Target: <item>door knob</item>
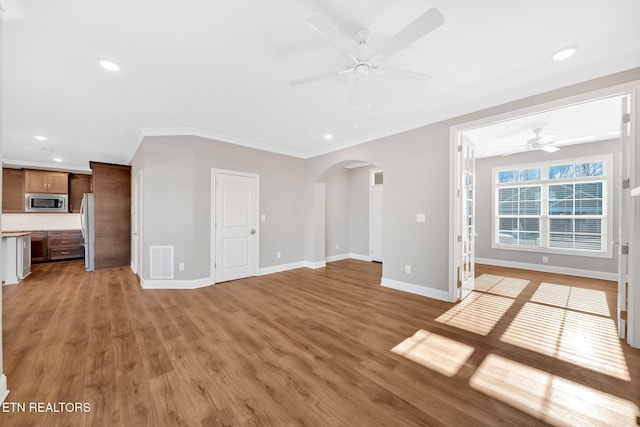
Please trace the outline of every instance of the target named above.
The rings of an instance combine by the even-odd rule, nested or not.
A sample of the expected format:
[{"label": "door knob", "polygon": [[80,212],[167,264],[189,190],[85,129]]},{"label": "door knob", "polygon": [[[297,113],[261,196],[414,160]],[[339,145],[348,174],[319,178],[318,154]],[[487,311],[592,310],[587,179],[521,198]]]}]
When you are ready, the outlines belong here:
[{"label": "door knob", "polygon": [[254,235],[255,233],[256,235],[256,230],[255,229],[251,229],[250,232],[250,234]]}]

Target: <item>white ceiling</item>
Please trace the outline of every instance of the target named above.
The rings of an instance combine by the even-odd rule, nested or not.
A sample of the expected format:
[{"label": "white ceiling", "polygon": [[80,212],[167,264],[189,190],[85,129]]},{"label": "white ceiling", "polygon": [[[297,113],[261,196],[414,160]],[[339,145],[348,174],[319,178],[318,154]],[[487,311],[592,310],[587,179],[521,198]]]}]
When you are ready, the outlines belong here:
[{"label": "white ceiling", "polygon": [[[58,0],[20,0],[24,19],[5,20],[3,40],[4,158],[18,163],[53,164],[53,156],[62,157],[64,165],[88,168],[88,160],[128,163],[143,134],[194,134],[304,157],[308,157],[592,78],[640,66],[640,3],[636,0],[579,0],[515,2],[508,0],[467,1],[299,0],[260,1],[164,0],[112,0],[108,1]],[[293,88],[289,80],[345,66],[343,58],[304,21],[313,12],[322,12],[348,35],[361,26],[371,30],[370,45],[377,47],[430,7],[438,8],[446,20],[442,26],[388,60],[388,65],[430,74],[434,79],[425,87],[376,75],[372,82],[372,107],[355,112],[347,107],[348,81],[331,80]],[[563,62],[552,62],[550,54],[567,45],[579,45],[577,55]],[[106,57],[122,66],[118,73],[104,71],[96,62]],[[34,135],[45,135],[50,139],[45,143],[34,140]],[[329,131],[335,136],[329,143],[322,136]],[[55,152],[43,151],[43,144],[55,148]]]},{"label": "white ceiling", "polygon": [[535,137],[534,129],[542,129],[540,135],[546,137],[545,141],[558,148],[564,146],[618,138],[619,134],[622,111],[622,96],[616,96],[531,115],[517,118],[466,131],[463,133],[474,143],[476,150],[476,158],[480,158],[506,155],[528,150],[527,141]]}]

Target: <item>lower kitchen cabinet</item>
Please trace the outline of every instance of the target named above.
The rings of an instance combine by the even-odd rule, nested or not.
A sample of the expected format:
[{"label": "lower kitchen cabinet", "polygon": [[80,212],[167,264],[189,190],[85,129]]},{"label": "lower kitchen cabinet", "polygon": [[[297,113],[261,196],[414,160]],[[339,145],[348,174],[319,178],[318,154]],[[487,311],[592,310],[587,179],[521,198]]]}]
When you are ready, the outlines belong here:
[{"label": "lower kitchen cabinet", "polygon": [[83,258],[84,251],[82,235],[80,230],[57,230],[55,231],[37,231],[32,233],[32,244],[31,248],[32,258],[32,262],[41,262],[65,260]]}]

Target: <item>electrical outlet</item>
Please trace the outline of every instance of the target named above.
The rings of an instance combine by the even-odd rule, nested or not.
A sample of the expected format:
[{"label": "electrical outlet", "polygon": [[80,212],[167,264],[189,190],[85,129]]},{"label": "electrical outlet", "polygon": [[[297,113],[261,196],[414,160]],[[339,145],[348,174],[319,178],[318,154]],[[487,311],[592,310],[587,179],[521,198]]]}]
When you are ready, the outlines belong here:
[{"label": "electrical outlet", "polygon": [[184,263],[179,263],[178,266],[178,270],[180,271],[184,271]]},{"label": "electrical outlet", "polygon": [[424,213],[417,213],[416,216],[416,222],[426,222],[426,214]]},{"label": "electrical outlet", "polygon": [[544,263],[548,263],[549,259],[548,256],[543,256],[542,258],[542,262]]},{"label": "electrical outlet", "polygon": [[281,258],[281,252],[279,251],[277,251],[276,256],[277,258]]},{"label": "electrical outlet", "polygon": [[411,274],[411,265],[405,265],[405,273],[407,274]]},{"label": "electrical outlet", "polygon": [[261,221],[264,222],[266,221],[266,214],[261,214]]}]

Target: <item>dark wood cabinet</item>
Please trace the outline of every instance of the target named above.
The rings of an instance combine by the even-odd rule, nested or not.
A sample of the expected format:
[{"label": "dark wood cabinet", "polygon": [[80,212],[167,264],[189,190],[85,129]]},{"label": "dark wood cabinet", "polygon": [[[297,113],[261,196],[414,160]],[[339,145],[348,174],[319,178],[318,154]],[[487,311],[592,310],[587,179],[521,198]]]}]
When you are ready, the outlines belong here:
[{"label": "dark wood cabinet", "polygon": [[131,167],[126,165],[120,165],[95,162],[90,162],[92,172],[92,186],[94,197],[94,220],[95,228],[94,259],[96,270],[117,267],[129,266],[131,262]]},{"label": "dark wood cabinet", "polygon": [[43,193],[66,194],[68,193],[68,172],[58,172],[35,170],[25,170],[25,193]]},{"label": "dark wood cabinet", "polygon": [[65,230],[61,231],[47,231],[47,238],[48,260],[52,261],[78,258],[82,258],[84,254],[83,242],[82,235],[80,230]]},{"label": "dark wood cabinet", "polygon": [[69,212],[74,213],[79,213],[81,205],[83,194],[91,192],[91,182],[92,178],[91,175],[75,174],[69,174]]},{"label": "dark wood cabinet", "polygon": [[20,213],[25,212],[25,177],[24,170],[18,169],[10,169],[4,168],[3,171],[2,194],[2,212],[7,213]]},{"label": "dark wood cabinet", "polygon": [[32,263],[38,262],[42,262],[48,259],[47,244],[47,231],[33,231],[31,235],[31,259]]}]

